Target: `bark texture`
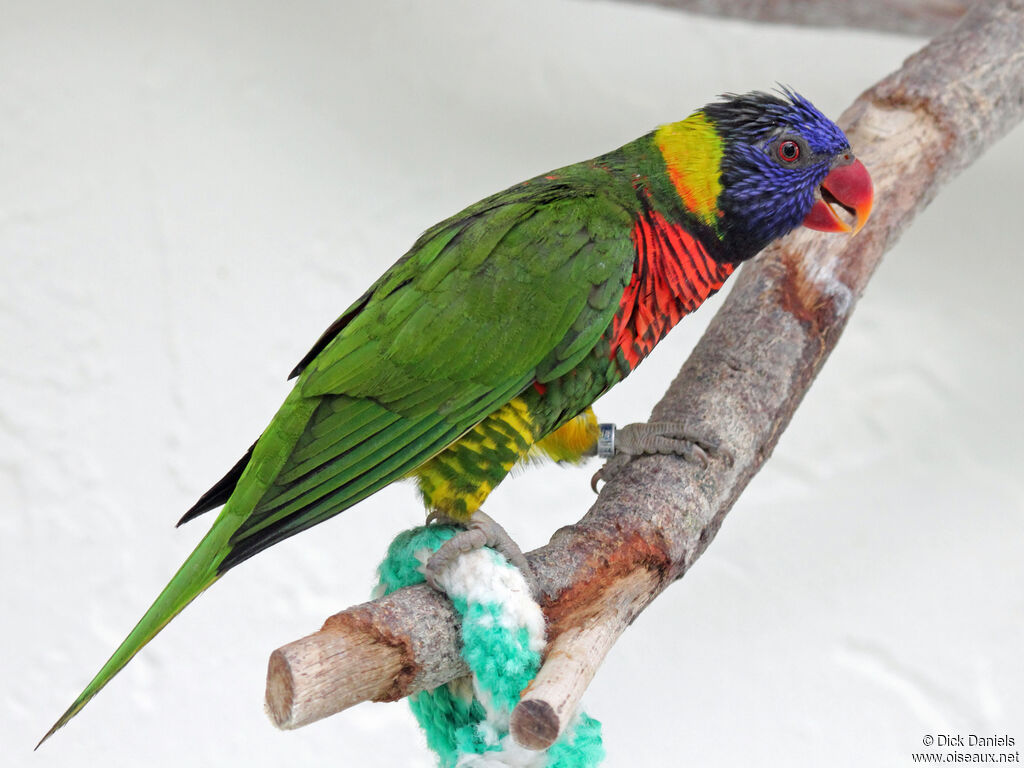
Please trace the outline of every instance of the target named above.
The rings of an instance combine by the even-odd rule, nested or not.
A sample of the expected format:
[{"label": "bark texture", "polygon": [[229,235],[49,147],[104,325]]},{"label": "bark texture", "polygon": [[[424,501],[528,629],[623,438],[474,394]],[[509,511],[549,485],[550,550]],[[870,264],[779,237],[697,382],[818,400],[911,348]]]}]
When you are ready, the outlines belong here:
[{"label": "bark texture", "polygon": [[[671,457],[646,457],[628,464],[605,486],[593,507],[579,523],[556,531],[549,544],[527,555],[542,588],[541,603],[548,621],[550,662],[526,692],[511,725],[519,742],[539,749],[560,734],[597,666],[620,633],[668,585],[683,576],[715,536],[731,506],[768,456],[840,335],[879,260],[945,183],[1024,117],[1024,0],[1004,0],[975,4],[954,28],[910,57],[901,68],[863,93],[839,120],[858,156],[870,170],[875,184],[875,212],[865,228],[853,239],[801,230],[778,243],[741,270],[726,301],[653,414],[652,421],[689,421],[700,434],[716,434],[734,459],[715,458],[707,468]],[[390,701],[467,673],[458,655],[455,615],[443,597],[421,585],[332,616],[319,632],[274,653],[276,657],[301,647],[288,664],[271,662],[272,685],[268,685],[268,708],[279,727],[295,727],[351,705],[359,698]],[[366,658],[367,651],[387,662],[347,665],[346,659]]]}]

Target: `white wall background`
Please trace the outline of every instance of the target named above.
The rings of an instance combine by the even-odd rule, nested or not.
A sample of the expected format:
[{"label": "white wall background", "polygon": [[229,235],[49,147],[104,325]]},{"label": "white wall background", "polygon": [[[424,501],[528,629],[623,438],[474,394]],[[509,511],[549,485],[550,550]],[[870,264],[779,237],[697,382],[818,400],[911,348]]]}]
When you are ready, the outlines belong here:
[{"label": "white wall background", "polygon": [[[206,520],[174,531],[179,514],[243,452],[287,392],[285,375],[326,325],[426,227],[484,195],[536,173],[610,149],[725,92],[792,84],[832,116],[919,45],[920,40],[717,22],[646,7],[579,1],[273,3],[0,2],[0,573],[3,585],[1,763],[27,766],[432,765],[405,704],[364,705],[296,733],[275,732],[261,711],[265,663],[271,649],[315,629],[326,615],[366,598],[376,564],[394,533],[422,519],[411,487],[397,487],[239,567],[189,608],[64,731],[33,755],[30,749],[121,640],[205,530]],[[588,709],[604,721],[609,765],[907,766],[925,733],[1006,733],[1024,741],[1024,475],[1020,179],[1024,173],[1024,135],[1018,130],[947,188],[885,260],[840,344],[762,473],[754,481],[697,567],[639,619],[614,650],[588,694]],[[530,548],[587,510],[591,468],[533,471],[496,491],[488,509]],[[715,309],[686,321],[635,376],[600,403],[599,415],[621,423],[644,418]]]}]

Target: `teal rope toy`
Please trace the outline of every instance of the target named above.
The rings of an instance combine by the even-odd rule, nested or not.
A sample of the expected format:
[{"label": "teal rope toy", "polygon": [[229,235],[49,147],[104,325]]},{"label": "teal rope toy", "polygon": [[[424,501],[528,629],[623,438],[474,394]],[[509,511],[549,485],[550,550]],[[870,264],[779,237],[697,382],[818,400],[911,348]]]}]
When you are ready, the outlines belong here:
[{"label": "teal rope toy", "polygon": [[[496,551],[484,548],[461,555],[438,579],[462,619],[462,654],[473,675],[409,697],[410,707],[426,735],[428,747],[437,754],[441,768],[591,768],[604,759],[600,722],[581,712],[548,751],[530,751],[516,744],[509,734],[509,720],[522,692],[539,670],[545,641],[544,617],[521,573]],[[422,564],[457,530],[450,526],[432,525],[401,532],[392,543],[379,569],[379,582],[374,596],[386,595],[400,588],[423,581]]]}]

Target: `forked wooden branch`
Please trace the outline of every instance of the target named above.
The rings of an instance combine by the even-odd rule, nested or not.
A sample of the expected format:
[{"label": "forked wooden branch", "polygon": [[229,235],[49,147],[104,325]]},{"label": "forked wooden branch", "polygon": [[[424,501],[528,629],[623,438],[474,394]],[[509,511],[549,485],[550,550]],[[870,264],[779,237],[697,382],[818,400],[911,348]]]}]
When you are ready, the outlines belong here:
[{"label": "forked wooden branch", "polygon": [[[854,239],[799,230],[741,269],[734,288],[652,416],[653,421],[689,421],[699,433],[717,435],[733,456],[732,464],[715,458],[706,469],[671,457],[646,457],[628,465],[605,486],[593,507],[579,523],[556,531],[549,544],[528,554],[540,586],[550,639],[545,665],[513,715],[512,733],[521,744],[534,748],[549,746],[573,716],[584,688],[621,632],[661,591],[684,574],[710,543],[739,494],[764,462],[841,333],[881,256],[950,177],[962,169],[1024,117],[1024,0],[1004,1],[975,5],[951,31],[928,44],[898,70],[861,95],[840,119],[855,151],[870,170],[876,186],[875,212],[866,228]],[[466,674],[458,654],[457,621],[446,599],[422,584],[337,614],[320,631],[273,652],[267,687],[268,711],[278,727],[296,728],[363,700],[393,700]]]}]

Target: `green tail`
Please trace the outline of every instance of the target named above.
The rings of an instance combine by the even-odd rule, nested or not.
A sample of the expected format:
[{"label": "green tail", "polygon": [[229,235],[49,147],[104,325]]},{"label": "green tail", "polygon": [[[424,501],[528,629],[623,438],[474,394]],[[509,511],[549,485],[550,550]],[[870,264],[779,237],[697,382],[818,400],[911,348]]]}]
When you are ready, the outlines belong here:
[{"label": "green tail", "polygon": [[279,472],[318,402],[317,398],[303,398],[296,387],[281,407],[253,450],[252,459],[240,478],[235,491],[207,534],[177,572],[131,632],[75,701],[42,738],[36,748],[66,724],[151,640],[198,595],[217,580],[225,571],[219,568],[231,549],[230,538],[248,516],[269,485],[269,481]]},{"label": "green tail", "polygon": [[171,580],[135,627],[83,691],[40,741],[36,749],[77,714],[142,648],[188,604],[220,576],[216,571],[216,564],[225,554],[225,544],[234,526],[215,525]]}]

